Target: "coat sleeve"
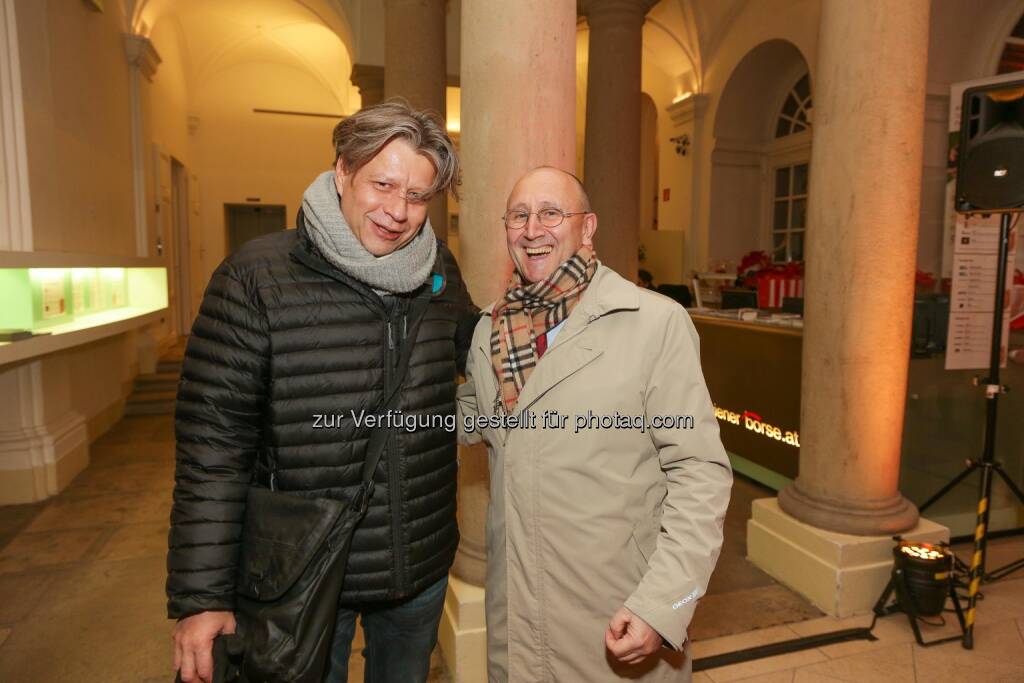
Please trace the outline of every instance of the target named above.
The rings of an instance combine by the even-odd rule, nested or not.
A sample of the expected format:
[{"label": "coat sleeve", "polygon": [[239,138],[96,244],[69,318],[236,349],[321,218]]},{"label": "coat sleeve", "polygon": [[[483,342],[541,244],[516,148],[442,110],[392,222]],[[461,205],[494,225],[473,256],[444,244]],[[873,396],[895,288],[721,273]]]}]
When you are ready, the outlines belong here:
[{"label": "coat sleeve", "polygon": [[[483,439],[479,431],[473,427],[474,421],[479,413],[478,400],[474,378],[474,356],[470,351],[465,371],[465,381],[457,387],[457,438],[460,445],[472,445],[478,443]],[[465,429],[468,422],[470,429]]]},{"label": "coat sleeve", "polygon": [[700,367],[698,335],[682,307],[674,306],[668,317],[661,347],[655,358],[645,393],[645,417],[689,415],[693,417],[693,428],[651,429],[650,434],[657,451],[666,486],[660,533],[645,576],[624,605],[660,633],[668,646],[679,650],[686,639],[686,631],[699,599],[705,592],[723,542],[723,525],[732,482],[731,468],[719,436],[719,429]]},{"label": "coat sleeve", "polygon": [[233,609],[237,559],[251,470],[262,440],[262,426],[267,389],[270,342],[266,315],[252,284],[245,282],[227,261],[214,273],[191,331],[178,390],[175,421],[176,466],[167,567],[168,617],[180,618],[204,611]]},{"label": "coat sleeve", "polygon": [[448,280],[446,296],[451,300],[456,309],[457,325],[455,339],[457,368],[459,373],[464,374],[468,355],[476,323],[479,318],[479,309],[473,302],[461,274],[458,264],[451,252],[442,244],[445,274]]}]

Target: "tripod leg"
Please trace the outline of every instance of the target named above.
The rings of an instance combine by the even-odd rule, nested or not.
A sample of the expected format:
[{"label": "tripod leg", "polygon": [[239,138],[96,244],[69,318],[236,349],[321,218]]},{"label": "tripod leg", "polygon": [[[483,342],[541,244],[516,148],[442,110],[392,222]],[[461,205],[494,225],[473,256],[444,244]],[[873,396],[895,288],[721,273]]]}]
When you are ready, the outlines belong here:
[{"label": "tripod leg", "polygon": [[951,580],[950,585],[950,594],[962,633],[966,629],[965,618],[955,587]]},{"label": "tripod leg", "polygon": [[924,647],[925,645],[918,623],[919,618],[914,600],[909,591],[906,584],[906,577],[904,573],[898,570],[894,575],[893,581],[897,598],[897,603],[905,613],[908,619],[918,645]]},{"label": "tripod leg", "polygon": [[893,575],[873,608],[873,612],[879,617],[887,615],[886,605],[895,588],[896,577]]},{"label": "tripod leg", "polygon": [[977,469],[978,464],[972,461],[971,464],[952,480],[945,485],[919,507],[919,512],[923,513],[928,508],[956,486]]},{"label": "tripod leg", "polygon": [[981,488],[978,503],[974,550],[970,567],[968,593],[968,608],[966,616],[966,627],[963,640],[963,648],[968,649],[973,649],[973,634],[977,599],[981,580],[984,573],[984,558],[986,547],[986,535],[989,518],[989,508],[988,503],[991,490],[992,476],[990,466],[982,467]]},{"label": "tripod leg", "polygon": [[1024,493],[1012,480],[999,463],[994,463],[993,466],[1002,479],[1015,495],[1021,503],[1024,503]]}]

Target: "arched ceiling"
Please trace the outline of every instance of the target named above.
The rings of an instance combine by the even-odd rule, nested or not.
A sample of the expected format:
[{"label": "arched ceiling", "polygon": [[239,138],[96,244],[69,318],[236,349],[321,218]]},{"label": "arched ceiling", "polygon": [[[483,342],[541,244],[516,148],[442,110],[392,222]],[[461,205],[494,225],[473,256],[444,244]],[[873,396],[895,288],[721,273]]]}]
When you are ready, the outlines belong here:
[{"label": "arched ceiling", "polygon": [[681,93],[686,90],[702,93],[704,70],[734,22],[748,4],[749,0],[661,0],[647,15],[643,30],[643,57],[646,62],[654,65],[677,83]]},{"label": "arched ceiling", "polygon": [[770,141],[773,137],[773,130],[781,100],[797,80],[809,70],[806,59],[796,46],[787,41],[776,39],[762,43],[750,50],[737,66],[726,84],[716,111],[713,130],[716,138],[758,144]]},{"label": "arched ceiling", "polygon": [[694,43],[694,52],[698,54],[700,62],[705,65],[711,62],[723,39],[737,18],[749,4],[749,0],[671,0],[680,6],[683,15],[688,22],[691,38]]},{"label": "arched ceiling", "polygon": [[[375,56],[379,49],[380,0],[119,0],[131,17],[132,31],[147,35],[158,22],[173,18],[185,57],[190,86],[199,88],[208,77],[243,61],[266,58],[296,62],[338,93],[342,103],[352,62]],[[733,23],[748,5],[750,0],[661,0],[649,13],[643,29],[644,59],[675,80],[679,92],[702,91],[705,65],[709,63]]]},{"label": "arched ceiling", "polygon": [[190,89],[200,89],[211,76],[244,62],[267,61],[290,63],[311,73],[336,95],[339,103],[345,103],[352,63],[352,33],[340,0],[136,0],[132,15],[132,27],[135,32],[146,35],[161,21],[174,21],[180,39]]}]

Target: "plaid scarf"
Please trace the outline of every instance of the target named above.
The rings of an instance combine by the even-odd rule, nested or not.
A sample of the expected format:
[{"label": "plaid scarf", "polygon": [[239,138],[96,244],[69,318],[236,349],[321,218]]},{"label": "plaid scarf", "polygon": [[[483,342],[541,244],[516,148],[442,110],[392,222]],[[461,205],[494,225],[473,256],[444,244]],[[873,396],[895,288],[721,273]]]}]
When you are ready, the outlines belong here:
[{"label": "plaid scarf", "polygon": [[565,320],[579,301],[597,269],[597,261],[591,248],[584,245],[569,259],[563,263],[545,280],[525,285],[518,271],[514,272],[511,281],[503,299],[496,307],[492,316],[491,349],[492,365],[498,379],[499,390],[495,400],[495,413],[511,414],[526,382],[538,362],[536,339]]}]

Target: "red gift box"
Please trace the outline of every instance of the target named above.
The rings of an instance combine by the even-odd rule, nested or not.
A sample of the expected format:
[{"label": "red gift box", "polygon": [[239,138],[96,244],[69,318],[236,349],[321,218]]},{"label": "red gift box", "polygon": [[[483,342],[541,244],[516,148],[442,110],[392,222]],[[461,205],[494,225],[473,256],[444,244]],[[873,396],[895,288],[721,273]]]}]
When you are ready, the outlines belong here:
[{"label": "red gift box", "polygon": [[762,251],[754,251],[744,256],[737,271],[740,284],[745,287],[756,287],[758,294],[758,307],[764,309],[781,307],[784,297],[803,297],[803,262],[790,262],[782,264],[773,264],[769,255]]},{"label": "red gift box", "polygon": [[803,297],[803,278],[787,274],[766,273],[758,278],[758,306],[763,309],[774,308],[780,308],[785,297]]}]

